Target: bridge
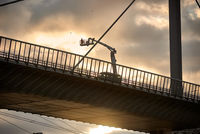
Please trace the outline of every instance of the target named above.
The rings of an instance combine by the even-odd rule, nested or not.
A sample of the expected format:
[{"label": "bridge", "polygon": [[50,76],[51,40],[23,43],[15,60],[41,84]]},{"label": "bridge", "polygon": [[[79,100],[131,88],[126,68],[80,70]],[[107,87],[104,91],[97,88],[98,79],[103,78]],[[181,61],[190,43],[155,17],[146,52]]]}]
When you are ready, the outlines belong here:
[{"label": "bridge", "polygon": [[120,80],[116,80],[112,68],[112,63],[110,62],[86,56],[74,71],[73,68],[83,56],[76,54],[60,50],[13,39],[6,37],[0,36],[0,108],[33,113],[43,115],[56,117],[85,122],[104,125],[145,132],[156,133],[163,133],[169,131],[196,128],[200,128],[200,85],[175,79],[165,76],[130,67],[118,64],[116,64],[118,76]]}]

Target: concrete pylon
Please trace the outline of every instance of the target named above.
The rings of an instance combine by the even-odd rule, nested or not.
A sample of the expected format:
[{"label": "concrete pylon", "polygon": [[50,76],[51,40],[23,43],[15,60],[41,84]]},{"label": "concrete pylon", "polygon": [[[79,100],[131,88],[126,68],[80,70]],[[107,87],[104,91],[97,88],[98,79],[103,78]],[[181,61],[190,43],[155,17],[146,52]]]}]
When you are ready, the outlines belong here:
[{"label": "concrete pylon", "polygon": [[[181,13],[180,0],[169,0],[169,21],[170,45],[170,70],[171,78],[177,79],[182,81],[182,55],[181,30]],[[178,83],[173,82],[175,81],[171,81],[171,85],[172,93],[173,94],[180,96],[182,96],[183,92],[182,84],[180,82]],[[179,88],[174,88],[177,87]]]}]

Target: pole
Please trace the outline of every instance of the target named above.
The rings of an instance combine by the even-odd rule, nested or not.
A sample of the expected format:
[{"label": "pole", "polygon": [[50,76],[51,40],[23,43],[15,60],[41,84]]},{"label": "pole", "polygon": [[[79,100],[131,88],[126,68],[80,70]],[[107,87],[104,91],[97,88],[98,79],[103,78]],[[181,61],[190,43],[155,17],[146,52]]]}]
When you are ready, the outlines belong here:
[{"label": "pole", "polygon": [[[170,44],[170,68],[171,78],[177,79],[182,81],[182,53],[181,36],[181,14],[180,9],[181,11],[180,4],[180,0],[169,0],[169,22]],[[174,88],[171,90],[174,90],[176,94],[182,95],[182,88]]]}]

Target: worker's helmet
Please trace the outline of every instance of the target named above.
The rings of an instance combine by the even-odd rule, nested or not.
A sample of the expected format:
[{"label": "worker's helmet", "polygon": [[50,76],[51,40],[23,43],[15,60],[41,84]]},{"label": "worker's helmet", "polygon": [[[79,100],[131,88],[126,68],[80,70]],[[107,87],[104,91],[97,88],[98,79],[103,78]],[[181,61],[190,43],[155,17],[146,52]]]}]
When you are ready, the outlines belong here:
[{"label": "worker's helmet", "polygon": [[85,40],[81,38],[80,42],[80,46],[81,45],[85,44]]}]

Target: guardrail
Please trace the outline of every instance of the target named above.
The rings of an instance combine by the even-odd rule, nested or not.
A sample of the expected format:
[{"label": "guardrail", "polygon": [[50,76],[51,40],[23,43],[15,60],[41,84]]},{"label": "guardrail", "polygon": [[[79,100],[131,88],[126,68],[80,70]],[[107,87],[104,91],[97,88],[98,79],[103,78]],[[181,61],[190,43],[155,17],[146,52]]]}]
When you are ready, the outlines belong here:
[{"label": "guardrail", "polygon": [[112,64],[113,63],[106,61],[89,57],[85,57],[84,59],[77,67],[73,72],[73,68],[83,56],[76,54],[60,50],[38,45],[30,43],[9,38],[0,36],[0,57],[1,57],[8,61],[13,60],[17,62],[23,62],[27,65],[31,64],[37,66],[35,67],[51,68],[55,71],[59,71],[63,73],[69,72],[67,73],[77,74],[81,76],[99,80],[101,81],[114,83],[118,85],[125,86],[136,89],[143,90],[147,92],[156,93],[187,100],[197,102],[199,103],[200,97],[200,85],[178,80],[165,76],[133,68],[117,64],[116,66],[118,75],[113,75]]}]

